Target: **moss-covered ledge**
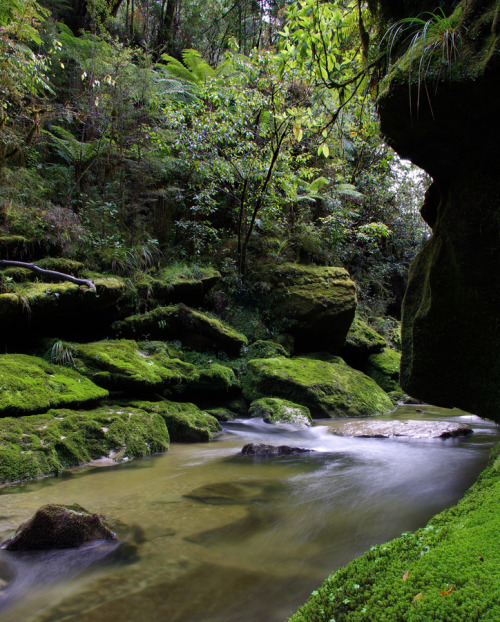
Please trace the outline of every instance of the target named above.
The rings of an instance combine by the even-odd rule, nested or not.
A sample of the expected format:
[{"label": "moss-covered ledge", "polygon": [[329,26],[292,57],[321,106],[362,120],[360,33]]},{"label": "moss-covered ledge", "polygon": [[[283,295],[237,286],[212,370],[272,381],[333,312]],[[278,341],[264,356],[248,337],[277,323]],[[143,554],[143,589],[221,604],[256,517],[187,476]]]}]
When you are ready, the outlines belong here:
[{"label": "moss-covered ledge", "polygon": [[500,526],[499,500],[500,496],[500,444],[494,451],[490,465],[457,505],[442,512],[429,521],[427,526],[413,533],[403,533],[401,537],[384,544],[372,547],[370,551],[332,574],[301,608],[290,618],[291,622],[397,622],[494,622],[500,619],[500,548],[498,541]]}]

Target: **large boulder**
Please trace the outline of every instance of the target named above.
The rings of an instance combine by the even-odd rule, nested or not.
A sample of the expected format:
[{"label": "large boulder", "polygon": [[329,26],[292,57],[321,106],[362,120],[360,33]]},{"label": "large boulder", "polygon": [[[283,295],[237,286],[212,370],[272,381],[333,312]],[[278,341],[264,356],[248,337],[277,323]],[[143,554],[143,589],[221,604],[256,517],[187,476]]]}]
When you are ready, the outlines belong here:
[{"label": "large boulder", "polygon": [[131,407],[106,407],[89,411],[73,411],[66,409],[51,410],[45,414],[15,418],[5,417],[0,419],[0,484],[58,474],[62,469],[86,464],[104,457],[115,463],[168,450],[169,438],[164,419],[158,414]]},{"label": "large boulder", "polygon": [[209,350],[222,351],[231,355],[238,355],[242,347],[246,346],[248,342],[247,338],[228,325],[199,311],[182,304],[164,307],[159,307],[149,312],[129,317],[122,321],[116,322],[113,327],[117,335],[130,338],[149,338],[166,340],[171,339],[181,340],[184,344],[197,350]]},{"label": "large boulder", "polygon": [[466,424],[453,422],[437,421],[399,420],[382,420],[368,421],[345,422],[338,426],[330,426],[329,431],[332,435],[343,436],[369,438],[407,438],[422,439],[440,438],[444,439],[460,436],[467,436],[473,433],[472,428]]},{"label": "large boulder", "polygon": [[356,307],[356,291],[354,282],[350,279],[349,274],[343,268],[292,264],[284,264],[267,270],[264,278],[271,284],[272,290],[269,301],[273,315],[280,320],[286,320],[287,329],[295,338],[295,350],[300,351],[312,351],[316,349],[331,351],[338,351],[343,345],[350,326],[353,320]]},{"label": "large boulder", "polygon": [[[500,286],[492,276],[500,272],[500,178],[498,174],[498,146],[500,142],[500,125],[497,121],[500,101],[500,40],[497,17],[500,4],[498,0],[461,2],[447,22],[449,33],[453,34],[453,45],[448,50],[445,31],[431,46],[412,45],[382,85],[379,106],[382,132],[398,153],[426,170],[435,179],[428,191],[422,214],[433,230],[432,236],[412,264],[403,309],[403,348],[401,385],[410,395],[440,405],[452,405],[500,421],[500,356],[500,331],[497,324],[500,313]],[[431,32],[436,36],[437,25],[429,16]]]},{"label": "large boulder", "polygon": [[108,391],[98,386],[74,370],[48,363],[41,358],[22,354],[0,355],[0,416],[21,415],[42,412],[54,407],[69,406],[81,406],[88,405],[108,396]]},{"label": "large boulder", "polygon": [[214,433],[221,431],[221,427],[217,419],[207,412],[200,409],[194,404],[187,402],[175,402],[168,400],[164,400],[156,402],[148,402],[142,401],[136,402],[132,402],[131,405],[150,413],[156,413],[163,418],[168,428],[170,439],[175,442],[206,442],[212,439]]},{"label": "large boulder", "polygon": [[356,316],[348,331],[345,344],[342,350],[342,356],[350,361],[365,361],[368,356],[381,351],[387,344],[385,338],[372,328],[365,322]]},{"label": "large boulder", "polygon": [[368,357],[366,368],[367,375],[374,379],[385,392],[400,391],[399,381],[401,354],[398,352],[389,348],[385,348],[380,352],[372,354]]},{"label": "large boulder", "polygon": [[89,512],[79,505],[75,504],[70,506],[58,505],[45,505],[38,510],[33,517],[19,527],[14,536],[5,542],[1,547],[11,551],[41,550],[46,549],[78,547],[87,542],[102,539],[110,540],[115,538],[115,535],[105,523],[100,516]]},{"label": "large boulder", "polygon": [[373,380],[361,372],[350,367],[339,357],[330,356],[327,361],[305,357],[269,359],[256,359],[248,362],[248,371],[243,383],[244,396],[251,401],[264,397],[280,397],[310,408],[312,416],[329,417],[351,417],[372,415],[392,410],[393,406],[389,397]]}]

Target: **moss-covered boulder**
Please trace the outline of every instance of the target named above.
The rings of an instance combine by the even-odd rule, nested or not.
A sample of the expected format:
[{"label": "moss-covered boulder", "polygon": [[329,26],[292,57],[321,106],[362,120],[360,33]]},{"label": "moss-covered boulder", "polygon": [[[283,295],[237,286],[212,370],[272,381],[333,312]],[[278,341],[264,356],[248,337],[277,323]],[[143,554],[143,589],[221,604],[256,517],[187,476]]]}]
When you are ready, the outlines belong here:
[{"label": "moss-covered boulder", "polygon": [[183,394],[187,394],[191,392],[198,394],[211,394],[215,393],[220,396],[227,397],[227,394],[238,392],[240,388],[239,382],[234,372],[230,367],[216,363],[212,363],[198,370],[197,375],[179,389]]},{"label": "moss-covered boulder", "polygon": [[[426,27],[416,31],[417,38],[405,52],[404,45],[397,50],[401,56],[381,86],[378,105],[382,132],[396,151],[427,171],[433,179],[420,213],[432,228],[432,235],[410,267],[408,286],[403,305],[403,348],[401,386],[412,396],[440,405],[451,405],[500,421],[500,356],[500,331],[497,326],[500,315],[500,286],[492,276],[500,272],[500,227],[498,157],[500,126],[498,122],[500,36],[498,28],[499,0],[447,3],[451,15],[444,20],[425,14]],[[453,37],[453,46],[446,53],[449,37]],[[424,32],[431,36],[424,45]],[[445,23],[446,31],[438,29]]]},{"label": "moss-covered boulder", "polygon": [[257,340],[247,347],[243,353],[245,358],[249,360],[259,358],[268,358],[287,357],[290,355],[287,351],[281,344],[268,340]]},{"label": "moss-covered boulder", "polygon": [[88,377],[98,385],[112,390],[152,392],[174,389],[180,385],[198,379],[199,375],[195,366],[175,358],[170,358],[168,350],[158,351],[152,354],[147,353],[148,347],[141,349],[135,340],[107,340],[83,344],[72,344],[72,349],[75,367],[80,373]]},{"label": "moss-covered boulder", "polygon": [[84,278],[92,278],[97,291],[68,282],[48,283],[35,282],[17,283],[12,291],[0,295],[0,322],[3,329],[0,335],[0,343],[18,342],[35,335],[52,333],[78,339],[81,334],[87,334],[90,330],[97,331],[116,319],[116,306],[126,289],[126,282],[120,278],[95,276],[86,274]]},{"label": "moss-covered boulder", "polygon": [[400,353],[389,348],[384,348],[381,352],[369,355],[366,370],[367,375],[374,379],[385,392],[400,391],[399,378],[401,355]]},{"label": "moss-covered boulder", "polygon": [[210,415],[214,417],[220,422],[232,421],[238,417],[238,414],[226,407],[217,407],[213,408],[209,408],[205,411]]},{"label": "moss-covered boulder", "polygon": [[108,396],[108,391],[98,386],[77,372],[73,370],[48,363],[41,358],[22,354],[12,354],[8,355],[0,355],[0,416],[15,416],[33,413],[42,412],[54,407],[67,406],[81,406],[88,405]]},{"label": "moss-covered boulder", "polygon": [[252,402],[249,409],[249,416],[262,418],[266,423],[290,423],[303,426],[311,425],[312,421],[309,408],[284,399],[276,398],[261,398]]},{"label": "moss-covered boulder", "polygon": [[[215,286],[220,279],[220,273],[211,267],[186,264],[176,264],[167,266],[163,266],[153,275],[148,275],[144,284],[138,283],[139,294],[146,294],[146,291],[150,291],[154,298],[160,305],[179,303],[197,306],[202,304],[205,297],[211,288]],[[140,291],[144,288],[144,292]]]},{"label": "moss-covered boulder", "polygon": [[193,309],[185,305],[180,304],[166,307],[159,307],[147,313],[132,316],[114,324],[113,329],[117,335],[129,338],[175,339],[180,340],[186,345],[200,351],[211,350],[222,351],[232,355],[238,355],[242,347],[246,346],[248,342],[247,338],[228,325],[199,311]]},{"label": "moss-covered boulder", "polygon": [[387,344],[385,339],[365,322],[356,316],[350,327],[347,335],[345,344],[342,350],[343,355],[350,360],[364,360],[371,354],[381,351]]},{"label": "moss-covered boulder", "polygon": [[196,405],[186,402],[175,402],[167,400],[163,400],[158,402],[148,402],[142,401],[132,402],[131,405],[150,413],[156,413],[163,418],[167,426],[171,440],[175,442],[206,442],[212,439],[213,434],[220,431],[221,427],[218,421],[215,417],[200,409]]},{"label": "moss-covered boulder", "polygon": [[263,277],[270,283],[272,290],[269,299],[273,316],[282,323],[286,322],[286,330],[295,337],[295,349],[302,351],[312,351],[316,349],[337,351],[343,346],[348,331],[354,317],[356,306],[356,292],[355,285],[343,268],[292,264],[284,264],[267,270]]},{"label": "moss-covered boulder", "polygon": [[0,483],[4,483],[36,478],[56,474],[65,468],[86,464],[95,459],[106,457],[116,461],[136,457],[140,457],[168,450],[169,438],[164,419],[155,413],[127,406],[125,407],[106,407],[88,411],[72,411],[67,409],[51,410],[45,414],[15,418],[7,417],[0,419]]},{"label": "moss-covered boulder", "polygon": [[244,396],[250,401],[265,397],[279,397],[309,407],[313,416],[328,417],[349,417],[364,416],[390,411],[393,407],[392,402],[385,392],[370,378],[361,372],[350,367],[339,357],[330,356],[328,360],[320,360],[306,357],[269,359],[258,359],[248,362],[248,371],[243,384]]},{"label": "moss-covered boulder", "polygon": [[33,517],[18,527],[14,536],[2,544],[2,548],[11,551],[41,550],[48,549],[78,547],[87,542],[102,539],[110,540],[115,538],[115,535],[99,515],[91,513],[77,504],[67,506],[61,505],[46,505],[37,510]]}]

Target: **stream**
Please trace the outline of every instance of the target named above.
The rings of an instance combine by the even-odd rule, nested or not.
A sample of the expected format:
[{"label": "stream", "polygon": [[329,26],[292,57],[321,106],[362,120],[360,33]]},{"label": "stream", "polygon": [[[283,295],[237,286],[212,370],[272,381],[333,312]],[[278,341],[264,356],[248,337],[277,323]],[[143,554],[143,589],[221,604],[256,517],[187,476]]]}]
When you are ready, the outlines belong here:
[{"label": "stream", "polygon": [[[238,420],[224,425],[224,431],[212,444],[173,444],[168,453],[105,468],[89,466],[65,472],[59,477],[0,488],[0,539],[4,540],[41,505],[49,503],[77,504],[110,518],[119,537],[117,542],[94,542],[79,549],[22,553],[0,552],[0,622],[51,622],[69,620],[76,622],[283,622],[332,571],[377,544],[424,525],[430,517],[457,501],[485,467],[491,447],[500,439],[496,424],[459,411],[426,406],[421,414],[412,406],[401,406],[393,413],[378,419],[411,419],[464,421],[474,428],[474,434],[466,438],[423,440],[348,438],[329,435],[326,428],[337,421],[320,421],[305,430],[291,425],[269,425],[258,419]],[[237,455],[247,442],[297,446],[317,450],[313,453],[267,458]]]}]

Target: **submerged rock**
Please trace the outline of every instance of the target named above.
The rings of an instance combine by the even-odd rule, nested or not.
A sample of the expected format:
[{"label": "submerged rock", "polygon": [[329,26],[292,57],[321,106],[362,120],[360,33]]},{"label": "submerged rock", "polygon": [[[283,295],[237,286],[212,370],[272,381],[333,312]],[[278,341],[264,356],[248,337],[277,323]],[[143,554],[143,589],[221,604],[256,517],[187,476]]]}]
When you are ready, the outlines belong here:
[{"label": "submerged rock", "polygon": [[252,402],[250,406],[249,413],[250,417],[260,417],[267,423],[290,423],[303,426],[309,426],[312,422],[310,411],[307,407],[290,401],[278,398],[262,398]]},{"label": "submerged rock", "polygon": [[257,359],[248,362],[248,372],[243,382],[244,396],[250,401],[269,396],[282,398],[309,407],[313,416],[328,417],[348,417],[363,416],[390,411],[393,407],[392,401],[382,389],[370,378],[361,372],[350,367],[339,357],[329,356],[327,361],[305,357],[270,359]]},{"label": "submerged rock", "polygon": [[2,548],[12,551],[19,551],[61,548],[78,547],[87,542],[99,539],[114,539],[115,535],[106,525],[98,514],[92,514],[77,504],[67,506],[61,505],[46,505],[40,508],[31,519],[21,525],[14,536],[2,544]]},{"label": "submerged rock", "polygon": [[397,421],[396,420],[386,421],[376,420],[378,421],[360,421],[344,423],[338,426],[330,426],[329,431],[333,435],[357,437],[388,438],[402,437],[409,438],[447,438],[459,436],[466,436],[472,434],[473,430],[467,424],[439,421],[429,421],[431,422],[413,420]]},{"label": "submerged rock", "polygon": [[243,446],[241,453],[242,455],[259,456],[273,456],[292,455],[313,452],[314,450],[296,447],[292,447],[284,445],[278,446],[263,444],[258,444],[250,443]]}]

